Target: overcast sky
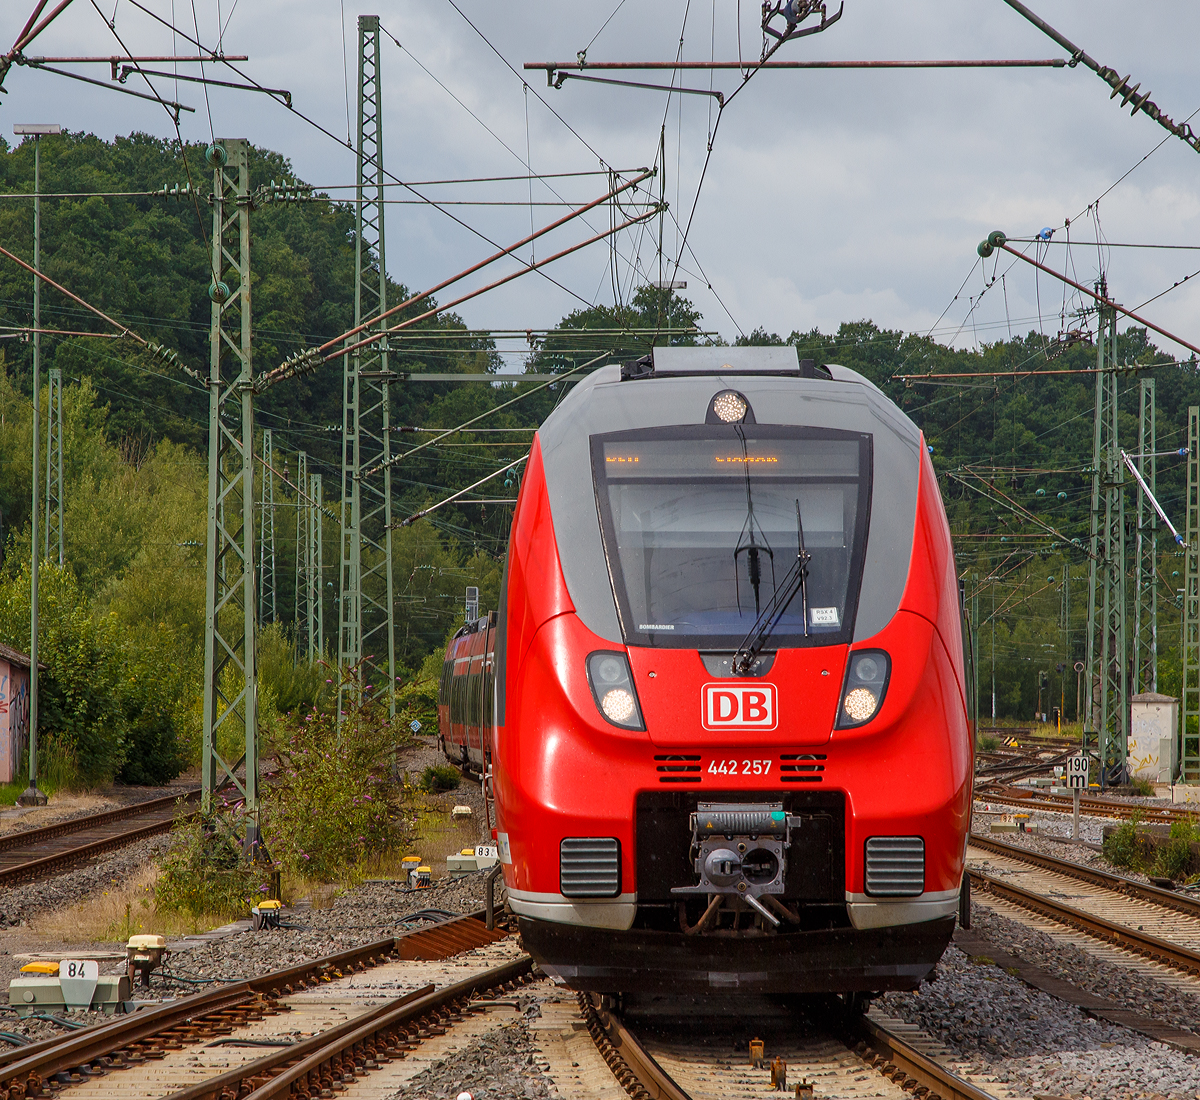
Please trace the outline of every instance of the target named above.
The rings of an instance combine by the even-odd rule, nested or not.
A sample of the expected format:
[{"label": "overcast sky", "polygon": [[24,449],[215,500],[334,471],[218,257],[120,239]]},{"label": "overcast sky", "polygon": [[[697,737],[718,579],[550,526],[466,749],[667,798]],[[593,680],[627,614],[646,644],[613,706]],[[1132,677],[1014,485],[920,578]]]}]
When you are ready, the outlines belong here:
[{"label": "overcast sky", "polygon": [[[678,276],[710,327],[727,339],[761,327],[832,331],[841,321],[868,320],[964,345],[1041,327],[1052,336],[1061,329],[1062,286],[1006,257],[999,278],[973,311],[993,262],[969,276],[977,244],[992,228],[1023,237],[1071,221],[1073,271],[1081,283],[1095,279],[1101,258],[1117,300],[1135,308],[1200,267],[1200,252],[1095,247],[1097,228],[1107,242],[1200,245],[1200,155],[1145,116],[1119,111],[1102,80],[1084,68],[931,72],[762,71],[724,111]],[[552,89],[542,73],[519,74],[525,61],[572,60],[586,46],[588,61],[739,58],[737,0],[606,0],[603,6],[549,0],[386,0],[367,9],[403,47],[386,38],[382,56],[386,170],[405,181],[591,170],[653,165],[665,120],[667,198],[663,250],[672,271],[717,112],[709,97],[570,82]],[[243,69],[264,86],[288,88],[298,109],[345,141],[357,79],[357,15],[351,0],[194,0],[199,40],[250,56]],[[776,60],[1056,58],[1064,52],[1000,0],[846,0],[843,18],[824,33],[785,44]],[[517,205],[448,207],[477,234],[420,203],[387,206],[387,264],[391,276],[412,288],[426,288],[529,232],[533,203],[584,202],[606,191],[603,174],[535,182],[420,186],[422,195]],[[1031,0],[1045,19],[1100,61],[1140,81],[1160,107],[1177,120],[1200,109],[1200,5],[1186,0]],[[350,152],[266,96],[178,83],[185,140],[242,135],[289,158],[299,176],[322,187],[354,181]],[[144,130],[164,138],[175,135],[161,106],[26,68],[13,68],[0,104],[0,123],[53,122],[106,137]],[[614,278],[604,243],[546,269],[566,290],[531,273],[459,310],[471,326],[522,329],[550,325],[582,303],[612,303]],[[105,19],[133,53],[189,52],[194,48],[124,0],[78,0],[26,52],[32,56],[121,53]],[[620,295],[658,274],[658,223],[619,235],[616,275]],[[1147,316],[1193,342],[1200,342],[1200,277],[1146,307]],[[604,210],[545,239],[539,256],[583,239],[609,224]],[[761,47],[758,3],[741,2],[741,57],[756,58]],[[0,10],[0,40],[14,41],[35,0],[8,0]],[[141,0],[196,38],[191,0]],[[565,212],[557,205],[533,205],[534,224],[542,225]],[[716,73],[711,86],[729,94],[740,80],[736,72]],[[683,86],[708,89],[708,73],[686,72]],[[636,74],[632,79],[670,84],[671,73]],[[1107,190],[1160,143],[1166,143],[1112,191]],[[1048,246],[1050,264],[1062,265],[1065,248]],[[177,97],[173,81],[158,82],[164,96]],[[107,65],[75,69],[106,78]]]}]

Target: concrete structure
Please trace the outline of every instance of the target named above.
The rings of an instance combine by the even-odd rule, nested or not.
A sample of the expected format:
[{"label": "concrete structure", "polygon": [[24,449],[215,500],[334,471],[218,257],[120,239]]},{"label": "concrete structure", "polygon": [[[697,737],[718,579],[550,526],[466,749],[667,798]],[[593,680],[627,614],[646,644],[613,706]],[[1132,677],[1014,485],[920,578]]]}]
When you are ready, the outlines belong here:
[{"label": "concrete structure", "polygon": [[1142,777],[1158,784],[1170,784],[1177,773],[1179,764],[1179,746],[1177,733],[1179,726],[1179,700],[1153,691],[1131,696],[1131,731],[1129,743],[1128,766],[1132,776]]},{"label": "concrete structure", "polygon": [[0,782],[9,783],[18,778],[22,757],[28,742],[29,704],[29,679],[30,657],[0,642]]}]

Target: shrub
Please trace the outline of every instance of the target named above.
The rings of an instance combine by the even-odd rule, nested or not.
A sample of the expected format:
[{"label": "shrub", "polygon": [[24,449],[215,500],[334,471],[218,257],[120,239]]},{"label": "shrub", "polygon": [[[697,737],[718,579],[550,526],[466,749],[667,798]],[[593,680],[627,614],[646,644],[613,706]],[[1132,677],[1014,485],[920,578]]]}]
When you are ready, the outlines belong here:
[{"label": "shrub", "polygon": [[[186,720],[186,708],[191,697],[198,693],[198,667],[189,672],[183,661],[189,657],[187,642],[175,629],[162,625],[126,639],[124,671],[117,688],[117,697],[125,722],[125,758],[116,776],[125,783],[150,785],[168,783],[179,775],[186,761],[184,748],[176,732]],[[191,659],[194,667],[199,654],[191,653]]]},{"label": "shrub", "polygon": [[420,670],[403,684],[397,692],[397,714],[407,729],[415,719],[420,722],[424,733],[435,733],[437,729],[438,688],[444,660],[445,648],[440,646],[424,660]]},{"label": "shrub", "polygon": [[[93,617],[91,607],[72,572],[45,564],[39,575],[39,660],[47,666],[39,678],[39,746],[57,743],[64,758],[74,757],[81,783],[92,784],[112,779],[125,757],[124,719],[118,700],[122,644],[112,620]],[[0,639],[28,653],[30,637],[30,579],[28,569],[23,568],[0,584]]]},{"label": "shrub", "polygon": [[1137,834],[1137,826],[1140,815],[1135,814],[1131,819],[1122,822],[1115,831],[1103,840],[1103,855],[1113,866],[1124,869],[1141,871],[1146,863],[1142,841]]},{"label": "shrub", "polygon": [[260,709],[271,704],[282,716],[298,710],[307,710],[318,704],[324,692],[326,674],[320,662],[309,662],[304,655],[298,658],[295,645],[278,624],[269,624],[259,631],[257,657],[258,679],[260,690]]},{"label": "shrub", "polygon": [[1168,842],[1158,847],[1156,859],[1151,872],[1158,876],[1179,880],[1185,879],[1192,870],[1193,856],[1190,838],[1173,836]]},{"label": "shrub", "polygon": [[425,767],[420,782],[421,789],[430,792],[442,792],[456,789],[460,784],[461,776],[457,768],[447,763]]},{"label": "shrub", "polygon": [[402,834],[397,820],[404,792],[391,773],[399,736],[383,705],[367,701],[349,703],[340,730],[335,715],[314,709],[288,723],[286,741],[278,745],[279,779],[267,793],[262,833],[273,858],[284,868],[312,878],[335,878],[363,860],[398,843]]},{"label": "shrub", "polygon": [[250,907],[267,894],[272,867],[251,863],[242,856],[241,841],[245,825],[238,815],[219,810],[205,819],[179,820],[173,829],[171,846],[163,859],[154,892],[158,910],[181,912],[195,919],[209,914],[233,918],[246,916]]},{"label": "shrub", "polygon": [[1141,776],[1136,776],[1131,779],[1130,785],[1132,794],[1143,797],[1155,797],[1155,791],[1153,784],[1147,779]]},{"label": "shrub", "polygon": [[979,735],[977,747],[979,751],[993,751],[999,748],[1001,743],[998,737],[990,735]]}]

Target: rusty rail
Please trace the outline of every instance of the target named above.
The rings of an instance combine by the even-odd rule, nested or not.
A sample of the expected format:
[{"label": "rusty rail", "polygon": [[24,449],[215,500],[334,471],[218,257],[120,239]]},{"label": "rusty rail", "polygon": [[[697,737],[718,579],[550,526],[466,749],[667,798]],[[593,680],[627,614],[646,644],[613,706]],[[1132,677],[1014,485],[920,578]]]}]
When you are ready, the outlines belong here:
[{"label": "rusty rail", "polygon": [[972,889],[984,891],[1096,938],[1128,950],[1192,976],[1200,975],[1200,954],[1141,931],[1132,929],[997,879],[984,873],[970,871]]},{"label": "rusty rail", "polygon": [[211,1022],[228,1026],[228,1014],[248,1017],[277,1012],[279,997],[399,958],[437,959],[502,939],[505,931],[485,929],[481,911],[393,936],[244,981],[224,984],[165,1005],[142,1010],[107,1024],[0,1052],[0,1100],[19,1100],[40,1095],[47,1079],[82,1068],[97,1073],[163,1056],[164,1048],[181,1045]]},{"label": "rusty rail", "polygon": [[923,1100],[996,1100],[991,1094],[985,1092],[914,1048],[867,1015],[861,1015],[847,1021],[851,1036],[860,1038],[854,1051],[874,1068],[907,1091],[926,1089]]},{"label": "rusty rail", "polygon": [[1141,883],[1129,878],[1010,844],[972,832],[969,836],[970,845],[1047,870],[1142,900],[1200,919],[1200,899],[1175,891]]}]

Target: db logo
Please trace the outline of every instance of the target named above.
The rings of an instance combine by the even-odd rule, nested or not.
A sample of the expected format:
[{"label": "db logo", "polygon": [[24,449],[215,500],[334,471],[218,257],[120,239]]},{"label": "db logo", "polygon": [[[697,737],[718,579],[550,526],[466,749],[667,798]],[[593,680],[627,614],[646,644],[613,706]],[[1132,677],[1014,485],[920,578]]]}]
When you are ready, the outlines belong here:
[{"label": "db logo", "polygon": [[776,689],[772,683],[760,683],[752,685],[731,685],[727,682],[705,684],[702,690],[702,725],[709,730],[736,728],[761,729],[773,729],[777,726]]}]

